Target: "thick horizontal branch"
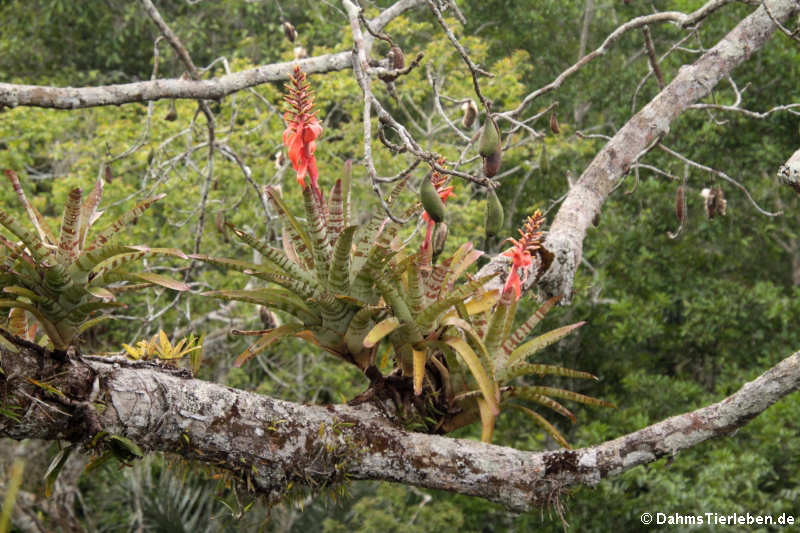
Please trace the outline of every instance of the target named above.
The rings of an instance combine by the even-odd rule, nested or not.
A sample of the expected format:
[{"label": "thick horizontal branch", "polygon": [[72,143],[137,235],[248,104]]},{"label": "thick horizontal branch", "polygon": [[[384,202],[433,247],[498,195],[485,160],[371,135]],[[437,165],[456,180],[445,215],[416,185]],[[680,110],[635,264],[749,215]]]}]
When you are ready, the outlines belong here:
[{"label": "thick horizontal branch", "polygon": [[[28,106],[59,109],[73,109],[141,102],[163,99],[218,99],[233,93],[268,82],[286,80],[298,63],[307,74],[322,73],[352,68],[351,51],[346,51],[308,58],[303,60],[265,65],[208,80],[163,79],[124,84],[80,88],[25,85],[0,83],[0,107]],[[376,32],[384,28],[390,21],[413,7],[423,4],[424,0],[400,0],[369,22]],[[369,37],[368,46],[373,41]]]},{"label": "thick horizontal branch", "polygon": [[[595,485],[599,480],[691,447],[713,437],[727,435],[800,386],[800,352],[795,353],[723,401],[695,411],[676,416],[620,438],[588,448],[545,452],[528,452],[466,440],[408,432],[397,427],[374,406],[323,406],[295,404],[194,379],[180,372],[166,370],[155,364],[85,358],[62,363],[23,350],[18,354],[2,353],[5,407],[16,404],[21,408],[18,422],[0,416],[0,435],[21,439],[34,438],[85,441],[100,429],[132,439],[146,450],[172,452],[227,469],[273,500],[280,499],[292,485],[319,487],[347,479],[385,480],[483,497],[519,511],[550,502],[564,489],[577,484]],[[27,377],[59,389],[65,395],[59,398],[33,385]]]},{"label": "thick horizontal branch", "polygon": [[[568,193],[551,226],[545,245],[555,256],[552,266],[539,283],[547,295],[564,295],[569,299],[575,272],[581,260],[583,242],[586,232],[605,200],[631,168],[658,140],[669,132],[670,124],[693,103],[709,94],[715,85],[765,44],[776,29],[773,20],[762,5],[743,20],[727,35],[693,64],[682,67],[673,81],[640,111],[629,120],[600,151]],[[800,3],[796,0],[772,0],[767,2],[771,13],[777,20],[784,21],[800,10]]]}]

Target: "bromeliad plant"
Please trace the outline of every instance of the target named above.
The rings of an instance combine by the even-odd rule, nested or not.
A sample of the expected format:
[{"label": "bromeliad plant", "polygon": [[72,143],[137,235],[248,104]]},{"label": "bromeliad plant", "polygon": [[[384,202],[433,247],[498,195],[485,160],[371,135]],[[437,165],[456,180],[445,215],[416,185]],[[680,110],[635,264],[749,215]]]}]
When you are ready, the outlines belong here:
[{"label": "bromeliad plant", "polygon": [[[531,363],[526,360],[585,324],[580,322],[552,330],[526,341],[529,335],[559,298],[551,298],[515,329],[514,324],[524,279],[519,277],[519,269],[526,273],[532,263],[537,262],[540,273],[549,259],[541,244],[543,217],[538,211],[529,217],[520,233],[520,239],[508,239],[514,245],[502,254],[512,260],[511,271],[501,293],[494,291],[482,293],[464,306],[448,313],[443,321],[446,326],[455,323],[468,335],[462,339],[457,330],[445,331],[445,345],[442,354],[451,374],[448,396],[449,404],[457,406],[457,415],[443,422],[443,431],[448,432],[480,418],[482,425],[482,440],[490,442],[499,408],[507,406],[516,408],[528,415],[564,447],[570,447],[561,433],[541,415],[525,404],[535,403],[548,408],[575,422],[575,415],[553,398],[569,400],[589,405],[612,407],[610,403],[571,391],[554,387],[524,384],[512,385],[515,379],[525,376],[543,376],[548,375],[584,379],[598,379],[591,374],[554,365]],[[468,375],[462,370],[458,376],[459,361],[454,352],[458,352],[462,360],[468,360],[461,352],[480,354],[482,376],[471,368]],[[480,387],[480,396],[471,383],[473,379]],[[487,383],[481,386],[481,380]]]},{"label": "bromeliad plant", "polygon": [[[209,296],[258,304],[286,313],[292,319],[278,328],[234,333],[260,337],[234,362],[238,367],[283,337],[301,337],[362,370],[373,384],[359,399],[363,401],[376,397],[395,399],[400,416],[410,425],[441,434],[481,419],[484,440],[490,441],[495,421],[502,405],[514,405],[524,410],[565,446],[566,441],[550,423],[519,400],[538,403],[574,419],[573,415],[552,397],[596,405],[609,404],[569,391],[550,387],[507,384],[515,378],[530,374],[593,378],[589,373],[525,362],[528,357],[579,327],[581,323],[553,330],[525,343],[525,338],[556,300],[551,300],[516,330],[512,330],[522,281],[516,270],[545,255],[540,242],[541,214],[532,218],[507,254],[512,260],[512,272],[502,293],[483,289],[493,275],[474,279],[467,272],[482,254],[467,242],[450,257],[433,265],[431,247],[431,229],[443,219],[443,203],[453,192],[438,171],[420,188],[427,234],[418,252],[409,252],[398,237],[400,225],[379,214],[362,226],[350,225],[350,172],[336,182],[326,200],[319,188],[313,144],[322,131],[312,109],[313,100],[304,74],[297,67],[289,85],[289,126],[283,136],[303,191],[306,222],[296,219],[275,189],[267,188],[268,198],[284,223],[281,250],[232,225],[233,233],[263,256],[265,264],[196,255],[196,259],[240,271],[269,283],[266,288],[211,291]],[[392,354],[394,367],[386,376],[379,371],[378,352]],[[408,181],[403,180],[384,201],[391,206]],[[413,205],[405,215],[419,211],[419,204]]]},{"label": "bromeliad plant", "polygon": [[163,195],[148,198],[120,217],[108,227],[89,239],[90,230],[102,213],[98,208],[103,190],[103,179],[98,179],[91,193],[84,199],[80,187],[69,192],[62,218],[59,238],[55,237],[46,221],[25,195],[18,178],[12,170],[5,170],[9,179],[35,230],[31,232],[13,216],[0,209],[0,224],[19,240],[15,242],[0,234],[0,283],[4,287],[0,307],[11,308],[9,322],[11,332],[24,338],[33,336],[25,312],[33,316],[55,350],[64,350],[74,345],[82,332],[108,317],[100,312],[125,305],[115,301],[118,293],[158,285],[181,291],[188,289],[185,284],[157,274],[128,270],[133,263],[145,257],[159,255],[186,257],[180,250],[121,245],[116,238],[122,228],[134,220]]},{"label": "bromeliad plant", "polygon": [[122,343],[122,347],[127,356],[135,360],[152,360],[175,361],[189,355],[190,364],[192,371],[195,376],[199,371],[202,358],[203,342],[203,336],[197,337],[193,334],[180,340],[173,344],[163,330],[160,331],[150,339],[139,340],[134,346]]}]

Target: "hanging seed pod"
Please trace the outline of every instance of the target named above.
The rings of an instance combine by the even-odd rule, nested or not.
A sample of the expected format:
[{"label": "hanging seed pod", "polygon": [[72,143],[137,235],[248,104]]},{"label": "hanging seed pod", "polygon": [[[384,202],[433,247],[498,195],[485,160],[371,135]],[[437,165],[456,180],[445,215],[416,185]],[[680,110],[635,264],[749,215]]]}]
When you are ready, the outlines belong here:
[{"label": "hanging seed pod", "polygon": [[502,150],[498,149],[495,153],[487,157],[483,157],[483,167],[484,173],[487,178],[491,178],[497,174],[501,165],[502,155]]},{"label": "hanging seed pod", "polygon": [[164,120],[169,121],[175,121],[178,117],[175,102],[174,100],[170,100],[169,109],[167,114],[165,115]]},{"label": "hanging seed pod", "polygon": [[225,223],[225,218],[222,212],[217,212],[215,216],[215,226],[217,230],[223,237],[224,242],[228,243],[227,227]]},{"label": "hanging seed pod", "polygon": [[106,182],[106,183],[111,184],[114,178],[110,165],[106,164],[105,166],[104,164],[104,178]]},{"label": "hanging seed pod", "polygon": [[430,179],[425,178],[420,188],[420,200],[426,212],[434,222],[438,223],[443,221],[445,216],[445,207],[436,189]]},{"label": "hanging seed pod", "polygon": [[487,118],[482,128],[479,140],[479,152],[481,156],[488,157],[501,150],[501,142],[499,129],[495,121],[488,115]]},{"label": "hanging seed pod", "polygon": [[686,220],[687,214],[685,192],[685,187],[682,185],[678,187],[676,192],[675,205],[675,211],[676,217],[680,224],[683,224]]},{"label": "hanging seed pod", "polygon": [[724,197],[724,193],[719,185],[712,188],[704,188],[700,194],[704,200],[704,205],[707,218],[712,219],[716,216],[724,216],[726,212],[727,203]]},{"label": "hanging seed pod", "polygon": [[292,23],[287,21],[282,24],[282,26],[285,36],[290,42],[295,43],[297,36],[297,32],[295,28]]},{"label": "hanging seed pod", "polygon": [[555,110],[551,111],[549,123],[550,129],[553,134],[557,135],[560,133],[560,129]]},{"label": "hanging seed pod", "polygon": [[501,231],[504,220],[504,210],[495,191],[491,190],[487,196],[485,224],[485,230],[487,235],[496,235]]},{"label": "hanging seed pod", "polygon": [[714,205],[715,213],[721,216],[725,216],[726,214],[727,202],[724,196],[724,194],[720,186],[718,185],[712,189],[715,199]]},{"label": "hanging seed pod", "polygon": [[396,45],[392,45],[387,54],[387,58],[389,61],[389,65],[392,69],[399,70],[405,68],[405,60],[403,52],[401,48]]},{"label": "hanging seed pod", "polygon": [[448,225],[444,222],[436,224],[433,234],[432,243],[432,249],[434,258],[441,254],[444,249],[448,233]]},{"label": "hanging seed pod", "polygon": [[470,100],[462,104],[461,108],[463,112],[462,122],[462,126],[467,129],[471,128],[474,123],[477,116],[478,110],[474,100]]}]

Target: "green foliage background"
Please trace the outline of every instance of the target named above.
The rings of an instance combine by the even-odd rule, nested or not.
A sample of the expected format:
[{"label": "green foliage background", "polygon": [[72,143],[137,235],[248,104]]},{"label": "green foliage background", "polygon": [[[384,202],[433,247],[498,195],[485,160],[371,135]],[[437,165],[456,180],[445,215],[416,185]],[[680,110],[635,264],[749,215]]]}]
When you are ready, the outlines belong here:
[{"label": "green foliage background", "polygon": [[[674,197],[678,182],[645,170],[630,175],[605,205],[598,225],[587,237],[573,305],[550,313],[542,330],[586,319],[580,332],[547,351],[541,361],[589,371],[601,377],[600,384],[567,383],[571,389],[616,402],[617,410],[577,409],[579,425],[557,424],[575,447],[596,444],[725,397],[800,346],[800,254],[796,193],[777,184],[774,171],[798,146],[798,116],[782,112],[757,121],[734,113],[687,111],[673,124],[664,144],[703,164],[722,170],[746,186],[759,206],[785,213],[773,218],[759,214],[738,188],[655,150],[643,161],[687,180],[689,223],[677,240],[666,236],[676,228]],[[113,175],[102,204],[109,219],[150,193],[169,194],[131,229],[131,241],[192,251],[207,151],[202,148],[185,157],[186,147],[205,136],[205,125],[192,101],[177,101],[178,121],[164,121],[170,104],[162,102],[68,112],[22,108],[0,114],[0,167],[17,169],[39,209],[47,216],[58,213],[71,186],[88,188],[107,164]],[[153,501],[147,529],[158,530],[159,504],[177,491],[167,478],[183,479],[185,491],[200,491],[196,511],[219,517],[220,530],[353,531],[559,531],[563,526],[554,509],[517,516],[482,500],[382,483],[353,483],[344,498],[329,490],[271,510],[255,506],[237,523],[230,491],[210,481],[210,474],[180,474],[170,458],[82,480],[86,526],[102,530],[133,520],[132,493],[145,485]],[[793,394],[728,439],[711,442],[563,497],[564,517],[574,531],[639,530],[641,513],[797,513],[800,403]],[[78,86],[150,79],[155,29],[134,1],[10,0],[0,3],[0,78],[11,82]],[[604,141],[573,135],[578,130],[608,136],[659,90],[652,76],[637,92],[637,84],[649,71],[640,33],[634,31],[555,92],[537,101],[530,115],[556,100],[563,133],[506,153],[502,170],[518,168],[502,179],[499,195],[508,212],[507,236],[537,207],[555,214],[555,200],[567,191],[566,172],[580,174]],[[497,110],[515,107],[528,91],[547,83],[577,58],[583,3],[540,0],[524,9],[515,1],[459,2],[469,24],[451,23],[474,58],[496,75],[480,83]],[[348,50],[352,42],[342,13],[323,2],[255,2],[236,0],[196,3],[167,0],[157,6],[201,66],[225,56],[231,71],[292,58],[292,46],[280,31],[281,20],[292,20],[311,54]],[[231,369],[231,361],[246,345],[226,332],[232,327],[258,328],[258,311],[241,304],[225,319],[198,323],[191,329],[208,335],[202,377],[296,401],[341,402],[366,388],[366,379],[299,341],[287,341],[242,369]],[[433,106],[425,69],[446,79],[441,92],[455,99],[472,97],[471,78],[431,16],[420,9],[396,20],[386,29],[410,57],[424,51],[423,65],[396,83],[397,100],[376,83],[377,96],[424,142],[453,161],[459,157],[458,137],[430,122]],[[225,99],[217,107],[218,138],[235,149],[252,171],[256,185],[282,184],[285,197],[299,212],[300,200],[291,170],[274,168],[273,155],[281,149],[281,86],[267,84]],[[323,188],[332,186],[346,159],[362,155],[360,92],[349,71],[311,77],[325,130],[317,151]],[[215,228],[217,217],[265,235],[270,231],[257,195],[236,164],[217,154],[201,252],[247,260],[246,250]],[[799,101],[800,47],[777,34],[759,54],[733,73],[745,107],[759,111]],[[148,310],[169,306],[173,293],[157,291],[127,299],[130,308],[113,325],[95,333],[92,348],[112,350],[163,329],[174,333],[218,307],[217,301],[182,296],[152,323],[141,320]],[[449,252],[466,239],[482,244],[483,193],[459,181],[449,206]],[[661,63],[666,79],[731,29],[752,7],[736,3],[713,15],[684,46]],[[531,451],[552,448],[555,444],[520,415],[510,413],[499,420],[495,442]],[[622,21],[651,11],[650,2],[598,2],[589,37],[590,50]],[[195,289],[242,288],[246,280],[206,266],[196,271]],[[728,199],[728,217],[706,220],[700,189],[720,182]],[[366,212],[377,207],[362,166],[354,165],[354,201]],[[378,171],[387,177],[403,170],[410,161],[374,143]],[[663,54],[684,32],[667,24],[652,28],[656,49]],[[161,45],[159,75],[177,77],[183,71],[171,50]],[[658,1],[658,9],[690,11],[703,3],[694,0]],[[734,93],[723,81],[707,102],[733,103]],[[17,206],[10,187],[0,187],[2,206]],[[209,75],[224,74],[222,62],[215,62]],[[158,268],[176,270],[183,265],[158,262]],[[475,438],[478,428],[469,428],[459,435]],[[549,168],[542,168],[544,148]]]}]

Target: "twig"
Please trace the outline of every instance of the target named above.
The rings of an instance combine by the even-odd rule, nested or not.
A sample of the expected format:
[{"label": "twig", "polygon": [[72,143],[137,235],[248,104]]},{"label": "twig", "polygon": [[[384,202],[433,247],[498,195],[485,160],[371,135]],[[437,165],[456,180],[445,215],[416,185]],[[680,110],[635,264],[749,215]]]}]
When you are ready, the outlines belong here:
[{"label": "twig", "polygon": [[662,144],[658,144],[658,148],[689,165],[715,175],[727,181],[743,191],[748,199],[758,212],[769,217],[773,217],[783,215],[782,211],[770,212],[763,209],[757,204],[750,194],[747,188],[730,176],[723,172],[696,162],[691,160],[679,153],[669,148]]},{"label": "twig", "polygon": [[658,64],[658,60],[656,54],[649,27],[645,25],[642,29],[646,49],[651,69],[657,78],[659,89],[663,90],[665,86],[663,75]]},{"label": "twig", "polygon": [[431,86],[433,94],[433,101],[435,109],[442,117],[451,130],[453,130],[460,138],[468,143],[471,143],[471,138],[462,132],[450,119],[445,112],[442,106],[438,86],[438,80],[433,75],[430,63],[426,67],[426,76]]},{"label": "twig", "polygon": [[765,0],[761,0],[761,4],[769,17],[772,21],[779,29],[782,32],[795,41],[800,42],[800,26],[797,30],[792,31],[785,27],[781,22],[776,19],[767,5]]},{"label": "twig", "polygon": [[[214,172],[215,120],[213,114],[205,100],[199,99],[198,104],[200,109],[205,116],[207,123],[209,149],[208,153],[206,178],[203,183],[201,194],[200,210],[194,242],[193,254],[199,253],[203,235],[206,215],[206,208],[210,186]],[[196,81],[200,80],[200,74],[193,62],[187,50],[178,37],[169,27],[153,4],[151,0],[140,0],[144,9],[176,52],[189,71],[190,76]],[[194,259],[186,272],[184,282],[188,280],[197,263]]]},{"label": "twig", "polygon": [[529,104],[539,97],[560,87],[566,79],[576,73],[587,64],[607,52],[611,45],[620,39],[627,32],[640,27],[656,23],[667,22],[675,22],[681,27],[685,28],[698,22],[715,10],[731,2],[733,0],[711,0],[699,9],[689,14],[673,11],[663,12],[637,17],[620,26],[610,34],[598,48],[583,57],[574,64],[562,72],[550,83],[528,94],[516,108],[505,112],[499,115],[516,116],[523,112]]},{"label": "twig", "polygon": [[490,109],[491,105],[482,93],[478,80],[478,74],[490,77],[494,75],[479,67],[472,61],[467,52],[450,29],[436,3],[432,0],[426,0],[429,7],[436,17],[438,22],[445,32],[446,35],[463,59],[470,71],[472,77],[474,89],[476,94],[480,100],[487,114],[491,111]]}]

